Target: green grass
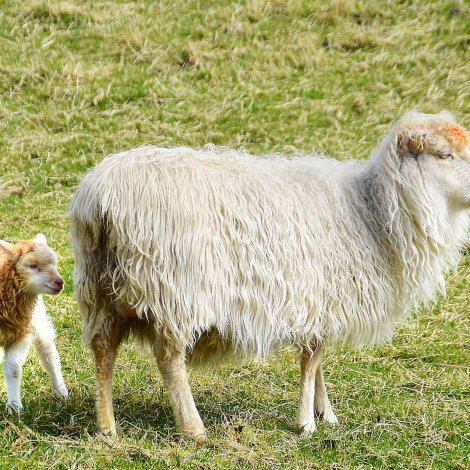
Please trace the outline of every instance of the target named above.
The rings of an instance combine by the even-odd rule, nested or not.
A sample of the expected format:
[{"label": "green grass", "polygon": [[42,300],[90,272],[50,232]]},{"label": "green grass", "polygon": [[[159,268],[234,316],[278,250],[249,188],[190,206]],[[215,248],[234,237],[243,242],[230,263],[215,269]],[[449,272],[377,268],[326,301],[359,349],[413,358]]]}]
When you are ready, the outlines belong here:
[{"label": "green grass", "polygon": [[470,123],[470,9],[464,1],[309,1],[303,0],[197,1],[84,2],[14,0],[2,3],[0,15],[0,237],[15,241],[43,232],[61,256],[60,267],[68,286],[64,294],[47,300],[56,325],[65,376],[72,392],[68,402],[56,404],[36,355],[32,353],[24,369],[23,392],[25,411],[20,420],[0,412],[0,467],[5,468],[110,468],[365,468],[469,468],[469,332],[470,252],[449,280],[448,296],[398,330],[391,346],[357,352],[336,348],[329,349],[325,366],[330,394],[341,424],[336,429],[320,424],[317,434],[303,439],[293,429],[298,391],[297,353],[285,350],[266,362],[223,367],[214,371],[192,371],[191,382],[198,407],[209,431],[207,445],[178,442],[168,399],[153,359],[130,344],[123,347],[117,364],[114,391],[120,437],[113,443],[95,435],[94,370],[80,339],[80,320],[73,294],[71,275],[73,268],[67,212],[68,202],[83,174],[108,154],[145,143],[200,147],[209,142],[234,147],[244,147],[255,153],[280,152],[291,154],[316,150],[340,158],[366,158],[394,119],[411,107],[430,113],[449,108],[467,128]]}]

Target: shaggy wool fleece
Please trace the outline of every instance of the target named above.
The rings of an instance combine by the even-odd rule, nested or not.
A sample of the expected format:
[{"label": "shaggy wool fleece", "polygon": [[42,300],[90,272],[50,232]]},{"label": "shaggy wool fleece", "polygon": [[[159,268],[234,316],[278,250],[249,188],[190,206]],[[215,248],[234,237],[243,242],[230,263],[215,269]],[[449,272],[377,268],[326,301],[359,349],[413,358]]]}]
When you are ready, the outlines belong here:
[{"label": "shaggy wool fleece", "polygon": [[376,344],[390,339],[395,324],[422,303],[428,302],[444,289],[444,275],[456,262],[467,232],[470,203],[470,157],[467,134],[448,112],[429,116],[415,111],[407,113],[394,127],[368,161],[341,162],[317,156],[286,158],[278,156],[255,157],[244,152],[212,147],[202,149],[142,147],[108,157],[84,178],[71,204],[77,295],[83,307],[85,334],[87,339],[101,315],[129,315],[148,320],[152,328],[182,348],[190,351],[201,338],[217,338],[225,347],[213,347],[214,352],[232,350],[244,355],[266,356],[272,348],[284,343],[307,346],[322,341],[342,341],[354,346]]}]

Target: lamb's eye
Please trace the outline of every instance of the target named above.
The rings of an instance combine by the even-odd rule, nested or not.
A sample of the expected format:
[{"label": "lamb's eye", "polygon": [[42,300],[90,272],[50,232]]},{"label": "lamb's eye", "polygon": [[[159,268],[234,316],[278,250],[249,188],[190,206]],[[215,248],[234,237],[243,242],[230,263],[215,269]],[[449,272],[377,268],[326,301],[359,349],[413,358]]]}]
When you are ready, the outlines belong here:
[{"label": "lamb's eye", "polygon": [[33,264],[29,264],[28,267],[31,269],[36,269],[38,268],[37,264],[31,263]]}]

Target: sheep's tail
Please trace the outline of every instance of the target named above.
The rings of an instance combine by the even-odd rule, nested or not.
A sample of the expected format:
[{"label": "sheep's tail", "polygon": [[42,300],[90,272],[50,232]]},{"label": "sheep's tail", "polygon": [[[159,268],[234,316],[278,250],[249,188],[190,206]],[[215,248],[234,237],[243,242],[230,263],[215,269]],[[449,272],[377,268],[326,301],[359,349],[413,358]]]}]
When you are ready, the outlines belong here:
[{"label": "sheep's tail", "polygon": [[92,305],[97,299],[97,294],[96,289],[100,280],[100,273],[97,269],[101,264],[103,254],[99,249],[101,234],[101,230],[99,224],[90,225],[82,220],[74,218],[71,219],[73,254],[74,252],[75,262],[74,280],[78,301]]},{"label": "sheep's tail", "polygon": [[105,298],[103,290],[103,268],[106,264],[106,249],[104,245],[106,241],[106,226],[101,219],[97,210],[93,211],[89,207],[85,211],[83,204],[86,198],[79,189],[72,200],[69,213],[71,222],[72,248],[75,260],[74,279],[76,297],[82,317],[83,329],[83,337],[85,341],[91,339],[93,326],[103,299]]}]

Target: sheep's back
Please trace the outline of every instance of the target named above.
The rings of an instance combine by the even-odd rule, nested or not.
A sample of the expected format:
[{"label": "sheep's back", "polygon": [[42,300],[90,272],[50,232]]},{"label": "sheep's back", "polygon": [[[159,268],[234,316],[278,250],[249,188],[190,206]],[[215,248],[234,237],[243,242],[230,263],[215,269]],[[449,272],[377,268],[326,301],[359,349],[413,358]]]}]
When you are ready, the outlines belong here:
[{"label": "sheep's back", "polygon": [[[202,333],[215,330],[241,351],[264,356],[272,346],[286,342],[307,343],[323,337],[347,337],[364,322],[356,315],[363,314],[374,315],[368,297],[381,295],[379,283],[372,279],[376,268],[364,261],[364,250],[351,244],[362,243],[357,235],[361,222],[352,211],[354,195],[345,182],[356,167],[327,159],[310,157],[289,160],[277,157],[259,159],[231,151],[178,149],[147,147],[109,157],[88,174],[80,186],[71,206],[71,218],[104,231],[106,239],[103,272],[93,278],[108,282],[107,291],[136,310],[140,317],[151,316],[157,326],[185,346],[191,346]],[[375,334],[365,326],[363,335]]]}]

